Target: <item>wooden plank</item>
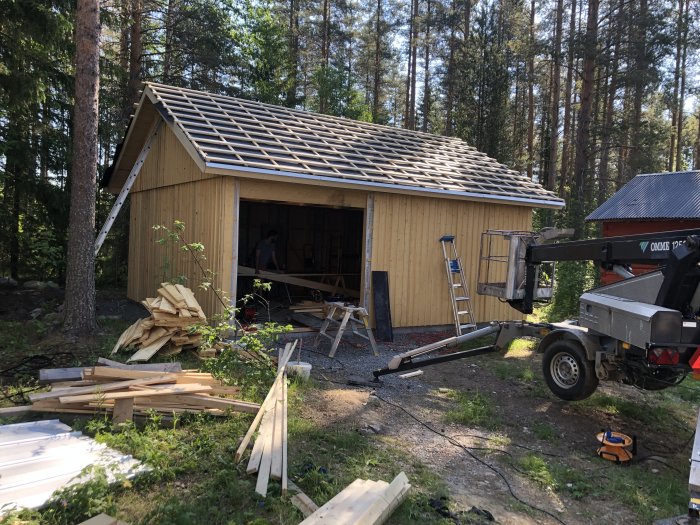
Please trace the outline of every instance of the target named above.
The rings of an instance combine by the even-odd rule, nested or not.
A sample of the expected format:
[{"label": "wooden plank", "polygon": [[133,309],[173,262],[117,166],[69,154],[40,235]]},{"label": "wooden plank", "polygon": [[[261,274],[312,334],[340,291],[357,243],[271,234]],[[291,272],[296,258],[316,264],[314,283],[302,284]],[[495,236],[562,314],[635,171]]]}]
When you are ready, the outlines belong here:
[{"label": "wooden plank", "polygon": [[266,433],[273,417],[273,410],[268,410],[263,416],[260,426],[260,431],[258,437],[255,441],[248,464],[245,472],[249,474],[257,473],[260,467],[260,464],[262,457],[265,440],[260,437],[265,433]]},{"label": "wooden plank", "polygon": [[120,399],[134,397],[145,397],[184,393],[205,392],[211,390],[211,387],[204,385],[179,385],[161,389],[151,389],[139,391],[115,392],[110,392],[102,394],[93,395],[93,394],[70,396],[65,396],[59,397],[60,403],[70,403],[99,402],[103,400]]},{"label": "wooden plank", "polygon": [[388,487],[379,494],[380,497],[369,506],[360,514],[356,515],[354,523],[358,525],[380,525],[386,521],[406,497],[409,491],[411,486],[405,473],[401,472],[391,483]]},{"label": "wooden plank", "polygon": [[235,461],[239,461],[247,447],[254,432],[273,398],[275,386],[277,383],[281,381],[284,373],[284,368],[289,360],[299,340],[296,340],[293,344],[287,343],[283,360],[282,370],[278,374],[260,409],[256,415],[253,422],[246,433],[235,455]]},{"label": "wooden plank", "polygon": [[112,418],[112,423],[116,425],[128,422],[133,419],[134,399],[132,398],[128,398],[124,399],[119,399],[115,400]]},{"label": "wooden plank", "polygon": [[143,339],[142,344],[141,342],[142,348],[147,347],[166,335],[168,335],[168,329],[161,327],[157,327],[152,329],[144,341]]},{"label": "wooden plank", "polygon": [[256,492],[263,497],[266,497],[271,470],[272,458],[272,450],[275,428],[275,419],[274,414],[276,405],[273,403],[272,415],[268,424],[264,429],[261,424],[261,433],[257,439],[263,441],[262,457],[260,462],[256,484]]},{"label": "wooden plank", "polygon": [[136,361],[145,361],[151,358],[156,353],[168,342],[170,338],[170,334],[167,334],[162,337],[148,346],[143,347],[129,358],[127,362]]},{"label": "wooden plank", "polygon": [[277,397],[274,412],[274,424],[271,451],[271,459],[270,478],[277,480],[281,480],[282,476],[283,460],[282,448],[283,446],[283,423],[284,409],[283,404],[284,388],[286,381],[286,375],[283,375],[282,381],[277,385]]},{"label": "wooden plank", "polygon": [[283,399],[282,440],[282,477],[281,488],[283,496],[287,494],[288,486],[288,418],[287,420],[288,412],[288,389],[286,373],[283,379]]},{"label": "wooden plank", "polygon": [[343,504],[332,509],[329,516],[330,520],[321,520],[321,522],[348,523],[355,524],[356,516],[363,514],[369,507],[373,505],[376,501],[381,499],[380,494],[385,491],[389,484],[383,481],[369,481],[366,492],[358,497],[350,498]]},{"label": "wooden plank", "polygon": [[182,368],[181,363],[177,362],[167,363],[154,363],[130,365],[100,357],[98,359],[98,363],[109,367],[127,370],[154,371],[159,372],[172,373],[181,372]]},{"label": "wooden plank", "polygon": [[178,309],[177,309],[165,298],[161,298],[160,305],[159,303],[158,310],[159,310],[165,313],[168,313],[174,315],[178,315]]},{"label": "wooden plank", "polygon": [[368,491],[373,484],[373,482],[369,480],[356,479],[338,494],[321,507],[310,516],[301,522],[300,525],[313,525],[326,524],[331,525],[340,523],[334,519],[334,511],[341,508],[349,502],[361,497]]},{"label": "wooden plank", "polygon": [[399,375],[398,377],[402,379],[405,379],[415,377],[422,375],[423,375],[423,371],[422,370],[418,370],[416,371],[407,373]]},{"label": "wooden plank", "polygon": [[[175,285],[168,283],[161,283],[161,288],[158,290],[159,294],[167,299],[172,303],[172,305],[178,308],[187,308],[187,304],[183,296],[178,290]],[[161,290],[165,290],[164,294]]]},{"label": "wooden plank", "polygon": [[82,380],[83,367],[70,367],[68,368],[62,368],[40,369],[39,374],[39,383],[49,383],[59,381]]},{"label": "wooden plank", "polygon": [[247,267],[238,265],[238,272],[239,276],[249,276],[279,282],[290,284],[310,289],[314,289],[336,294],[346,295],[352,297],[360,297],[360,292],[356,290],[351,290],[334,286],[329,284],[304,279],[297,277],[293,277],[283,274],[266,271],[261,271],[256,273],[254,268]]},{"label": "wooden plank", "polygon": [[375,198],[374,193],[367,193],[364,217],[363,246],[363,274],[361,279],[362,289],[362,303],[366,310],[370,311],[370,291],[371,273],[373,257],[374,214],[375,202]]},{"label": "wooden plank", "polygon": [[256,413],[260,408],[260,404],[237,400],[233,400],[210,396],[205,394],[194,394],[182,395],[173,396],[172,400],[182,404],[225,410],[229,409],[234,411],[248,413]]},{"label": "wooden plank", "polygon": [[116,354],[121,347],[126,344],[126,342],[131,336],[133,334],[140,323],[140,320],[138,320],[131,325],[121,334],[111,352],[110,355]]},{"label": "wooden plank", "polygon": [[296,492],[290,499],[290,500],[295,507],[301,511],[305,518],[309,516],[318,510],[318,506],[295,484],[290,479],[289,484],[289,489]]},{"label": "wooden plank", "polygon": [[153,377],[167,375],[171,378],[174,383],[180,374],[172,373],[165,373],[154,370],[142,370],[121,368],[117,368],[102,366],[94,366],[96,367],[89,368],[83,373],[84,377],[92,379],[96,378],[119,379],[140,379]]},{"label": "wooden plank", "polygon": [[62,389],[34,394],[29,394],[29,398],[32,402],[47,399],[59,398],[68,394],[72,396],[77,396],[83,394],[99,394],[107,392],[126,389],[132,386],[143,386],[164,383],[169,383],[174,382],[175,376],[170,373],[165,375],[153,376],[131,380],[108,383],[92,386],[88,386]]},{"label": "wooden plank", "polygon": [[20,406],[16,406],[6,407],[0,408],[0,417],[6,417],[24,414],[32,410],[32,405],[22,405]]}]

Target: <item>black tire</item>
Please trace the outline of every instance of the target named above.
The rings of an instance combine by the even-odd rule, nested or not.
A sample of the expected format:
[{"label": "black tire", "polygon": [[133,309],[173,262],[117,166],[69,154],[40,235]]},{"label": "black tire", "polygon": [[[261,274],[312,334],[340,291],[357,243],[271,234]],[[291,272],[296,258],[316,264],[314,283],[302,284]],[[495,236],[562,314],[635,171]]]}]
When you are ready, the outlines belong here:
[{"label": "black tire", "polygon": [[558,340],[548,346],[544,353],[542,364],[543,374],[546,382],[551,391],[558,397],[564,400],[571,401],[583,400],[592,395],[598,386],[598,379],[595,373],[594,362],[587,359],[585,351],[577,342],[569,340]]}]

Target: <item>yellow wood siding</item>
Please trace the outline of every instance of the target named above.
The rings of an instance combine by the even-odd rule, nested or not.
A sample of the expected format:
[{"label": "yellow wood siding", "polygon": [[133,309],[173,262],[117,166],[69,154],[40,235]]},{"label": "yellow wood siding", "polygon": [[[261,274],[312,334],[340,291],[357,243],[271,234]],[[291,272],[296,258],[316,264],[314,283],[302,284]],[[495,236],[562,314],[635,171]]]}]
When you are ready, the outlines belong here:
[{"label": "yellow wood siding", "polygon": [[241,199],[276,201],[302,205],[307,204],[342,207],[365,208],[367,192],[341,189],[271,181],[262,181],[240,178]]},{"label": "yellow wood siding", "polygon": [[221,306],[212,292],[197,289],[202,277],[190,254],[177,250],[173,245],[163,246],[156,244],[156,240],[163,236],[163,232],[153,230],[152,226],[162,224],[171,226],[174,220],[184,221],[186,228],[183,235],[187,242],[198,242],[204,244],[206,259],[202,266],[215,272],[214,286],[230,292],[231,283],[231,271],[233,267],[233,242],[235,179],[228,177],[210,177],[209,179],[132,193],[130,211],[128,298],[139,301],[147,297],[155,297],[159,283],[179,275],[184,275],[188,278],[187,285],[194,290],[197,298],[207,315],[221,311]]},{"label": "yellow wood siding", "polygon": [[531,226],[531,209],[523,207],[408,196],[382,193],[376,193],[375,198],[371,269],[388,271],[393,325],[397,327],[443,325],[453,322],[448,290],[439,238],[446,234],[454,234],[470,289],[475,316],[478,321],[515,319],[522,318],[518,312],[494,298],[476,295],[476,290],[480,237],[481,232],[487,229],[506,229],[529,230]]},{"label": "yellow wood siding", "polygon": [[137,192],[167,186],[211,178],[211,175],[206,175],[202,172],[170,128],[164,123],[142,167],[131,192]]}]

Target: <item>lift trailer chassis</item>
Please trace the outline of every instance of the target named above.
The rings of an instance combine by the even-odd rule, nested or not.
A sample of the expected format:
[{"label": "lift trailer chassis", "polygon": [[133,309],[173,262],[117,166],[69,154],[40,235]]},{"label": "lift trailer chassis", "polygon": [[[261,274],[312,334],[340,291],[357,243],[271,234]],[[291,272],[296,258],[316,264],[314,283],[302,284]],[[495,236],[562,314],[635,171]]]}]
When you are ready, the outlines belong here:
[{"label": "lift trailer chassis", "polygon": [[[498,351],[515,338],[531,336],[540,338],[553,329],[553,325],[548,324],[517,322],[499,322],[493,321],[487,326],[463,335],[448,338],[395,356],[391,359],[386,368],[376,370],[372,373],[377,381],[380,376],[396,373],[445,362],[481,355]],[[496,343],[491,345],[447,354],[431,358],[415,359],[431,352],[475,340],[497,333]]]}]

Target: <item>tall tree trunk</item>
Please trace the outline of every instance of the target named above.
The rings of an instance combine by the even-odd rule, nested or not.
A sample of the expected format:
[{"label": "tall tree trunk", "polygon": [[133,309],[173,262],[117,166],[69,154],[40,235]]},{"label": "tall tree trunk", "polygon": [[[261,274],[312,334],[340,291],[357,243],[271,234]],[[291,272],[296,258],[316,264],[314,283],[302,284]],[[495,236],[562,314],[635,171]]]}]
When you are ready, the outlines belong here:
[{"label": "tall tree trunk", "polygon": [[640,151],[643,146],[642,141],[642,108],[648,76],[649,62],[647,55],[647,32],[649,25],[648,0],[639,0],[638,19],[632,29],[634,48],[634,61],[636,73],[634,77],[634,90],[631,126],[631,139],[628,151],[628,170],[622,183],[626,183],[630,178],[640,173],[642,164]]},{"label": "tall tree trunk", "polygon": [[142,13],[143,7],[142,0],[132,0],[132,24],[130,30],[129,78],[127,88],[127,106],[125,110],[127,116],[133,112],[133,105],[138,102],[141,77],[142,43]]},{"label": "tall tree trunk", "polygon": [[685,0],[684,15],[683,24],[680,29],[682,34],[681,73],[679,95],[678,103],[677,120],[675,163],[675,170],[679,171],[683,169],[682,162],[683,135],[684,111],[686,84],[686,64],[688,44],[689,21],[689,0]]},{"label": "tall tree trunk", "polygon": [[612,131],[614,112],[614,105],[616,97],[618,84],[619,54],[621,42],[621,37],[624,26],[622,21],[624,17],[625,0],[620,0],[618,9],[616,26],[612,36],[614,40],[613,53],[610,66],[609,81],[604,112],[604,122],[602,127],[601,140],[601,157],[599,167],[599,180],[598,205],[600,205],[606,200],[608,192],[610,178],[608,172],[608,167],[611,147],[610,140]]},{"label": "tall tree trunk", "polygon": [[682,53],[683,32],[682,28],[684,19],[684,10],[685,0],[678,0],[678,14],[676,30],[676,49],[674,75],[673,93],[671,104],[671,128],[670,143],[668,159],[668,171],[674,171],[675,164],[676,142],[677,124],[680,111],[679,96],[679,88],[681,71]]},{"label": "tall tree trunk", "polygon": [[376,18],[375,53],[375,63],[373,97],[373,122],[379,122],[381,103],[380,99],[381,95],[381,61],[382,49],[381,42],[382,0],[377,0]]},{"label": "tall tree trunk", "polygon": [[299,0],[290,0],[289,31],[289,45],[290,51],[289,70],[288,74],[289,78],[289,85],[286,97],[287,106],[292,108],[296,107],[297,103],[299,56]]},{"label": "tall tree trunk", "polygon": [[168,0],[165,21],[165,38],[163,58],[163,82],[167,84],[171,82],[172,54],[173,40],[175,25],[177,4],[178,0]]},{"label": "tall tree trunk", "polygon": [[528,120],[527,143],[527,152],[528,156],[527,163],[527,175],[529,179],[533,179],[534,151],[534,59],[535,52],[534,48],[535,40],[534,34],[535,22],[535,9],[536,5],[535,0],[531,0],[529,31],[528,68]]},{"label": "tall tree trunk", "polygon": [[323,0],[322,27],[321,60],[322,85],[320,90],[319,103],[319,110],[322,114],[327,112],[328,94],[327,86],[328,82],[329,49],[330,43],[330,0]]},{"label": "tall tree trunk", "polygon": [[698,131],[696,136],[696,140],[694,152],[694,170],[700,170],[700,110],[696,116],[698,124]]},{"label": "tall tree trunk", "polygon": [[562,136],[562,155],[558,194],[561,199],[565,194],[565,188],[569,180],[570,138],[572,114],[572,105],[571,101],[573,88],[574,56],[574,51],[576,28],[576,0],[571,0],[571,9],[567,50],[567,69],[564,93],[565,98],[564,103],[564,122]]},{"label": "tall tree trunk", "polygon": [[583,235],[584,223],[584,215],[588,180],[587,175],[590,151],[590,136],[591,118],[593,107],[593,95],[595,80],[595,65],[597,54],[599,0],[589,0],[587,22],[583,57],[583,69],[580,106],[576,139],[576,147],[574,165],[574,187],[571,198],[572,225],[575,229],[575,237],[580,239]]},{"label": "tall tree trunk", "polygon": [[456,43],[456,16],[457,0],[452,0],[448,19],[450,27],[449,48],[449,54],[445,82],[446,86],[445,107],[445,121],[444,132],[446,136],[452,136],[453,132],[453,110],[455,95]]},{"label": "tall tree trunk", "polygon": [[417,19],[419,15],[419,4],[418,0],[413,0],[413,21],[411,25],[412,29],[412,35],[411,39],[412,43],[411,50],[410,90],[410,95],[408,121],[408,129],[414,130],[416,125],[415,119],[416,115],[416,94],[417,72],[417,59],[418,37],[418,26]]},{"label": "tall tree trunk", "polygon": [[100,21],[98,0],[78,0],[76,11],[75,95],[73,145],[73,169],[71,179],[70,209],[68,235],[67,268],[64,313],[64,329],[77,333],[89,333],[96,327],[94,250],[95,242],[95,194],[96,190],[99,72]]},{"label": "tall tree trunk", "polygon": [[550,114],[550,130],[549,161],[546,187],[550,190],[554,190],[556,181],[558,153],[559,131],[559,112],[561,81],[561,51],[563,16],[563,0],[558,0],[557,4],[553,54],[552,77],[552,90]]},{"label": "tall tree trunk", "polygon": [[430,24],[431,22],[431,0],[426,0],[425,36],[424,49],[424,81],[423,104],[423,119],[421,129],[424,133],[428,131],[428,124],[430,116],[431,106],[430,72],[431,30]]},{"label": "tall tree trunk", "polygon": [[407,57],[406,92],[404,119],[404,128],[411,129],[411,95],[412,65],[414,56],[413,51],[415,44],[414,30],[417,22],[416,19],[415,7],[418,0],[411,0],[411,10],[409,19]]}]

